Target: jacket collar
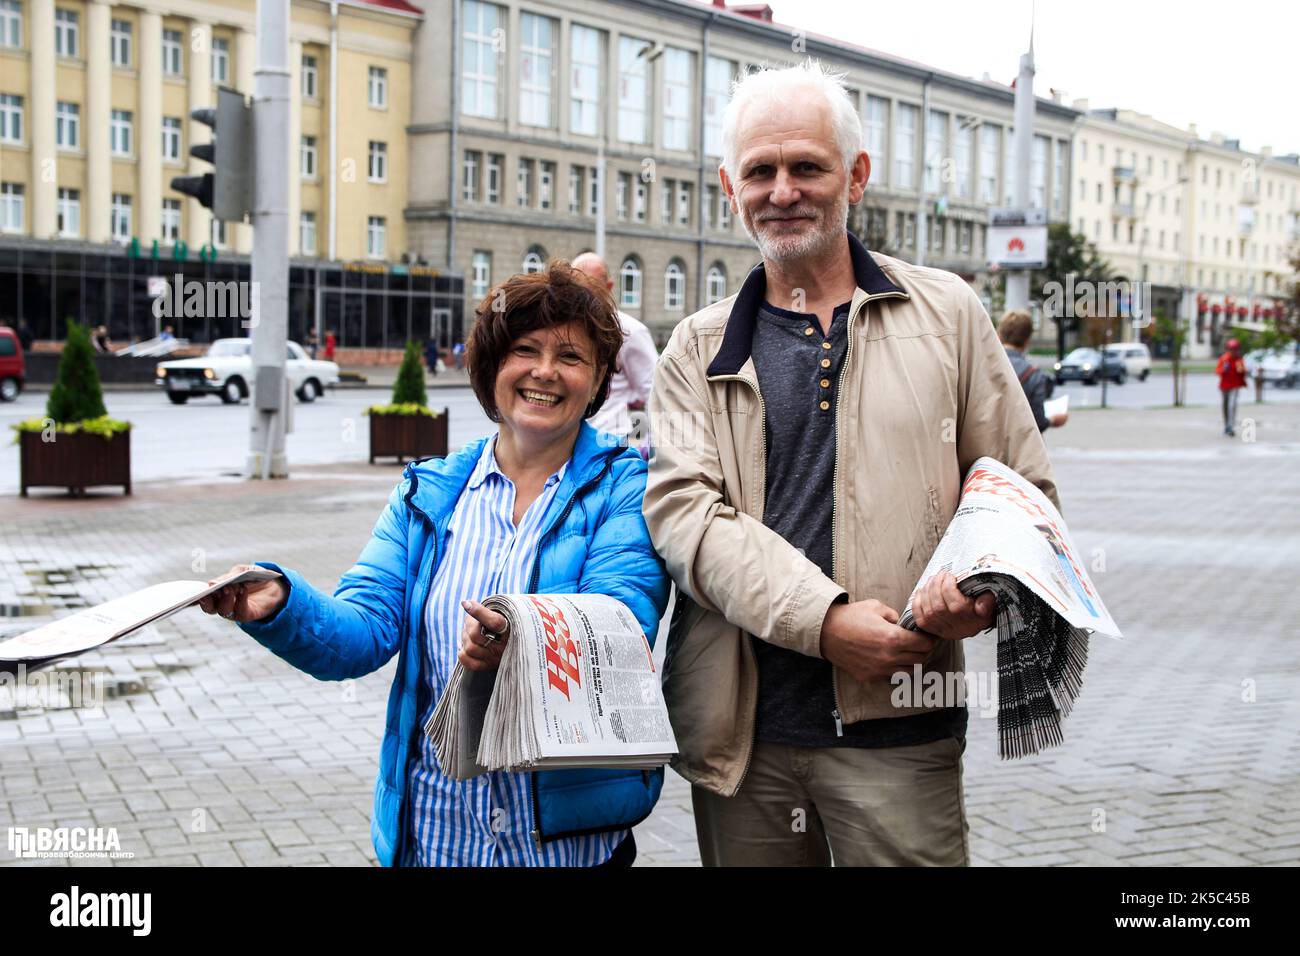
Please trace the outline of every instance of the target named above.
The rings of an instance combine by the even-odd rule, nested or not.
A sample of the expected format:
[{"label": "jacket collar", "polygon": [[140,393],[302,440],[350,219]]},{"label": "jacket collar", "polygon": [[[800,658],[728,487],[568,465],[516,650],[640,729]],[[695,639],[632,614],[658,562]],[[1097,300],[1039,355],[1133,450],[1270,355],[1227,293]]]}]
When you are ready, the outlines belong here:
[{"label": "jacket collar", "polygon": [[[722,345],[707,370],[707,376],[736,374],[750,357],[757,314],[764,300],[766,285],[765,266],[761,262],[750,271],[734,301],[726,326]],[[856,284],[866,295],[895,294],[906,296],[905,292],[888,279],[862,243],[852,232],[846,231]]]},{"label": "jacket collar", "polygon": [[[430,458],[413,461],[407,465],[403,476],[410,484],[403,498],[407,504],[421,511],[436,523],[449,516],[464,489],[469,485],[485,458],[484,451],[495,436],[489,435],[470,442],[457,452],[444,458]],[[623,447],[601,438],[602,434],[585,421],[580,426],[572,457],[560,472],[560,485],[555,498],[566,502],[577,489],[598,475],[608,460],[624,451]]]}]

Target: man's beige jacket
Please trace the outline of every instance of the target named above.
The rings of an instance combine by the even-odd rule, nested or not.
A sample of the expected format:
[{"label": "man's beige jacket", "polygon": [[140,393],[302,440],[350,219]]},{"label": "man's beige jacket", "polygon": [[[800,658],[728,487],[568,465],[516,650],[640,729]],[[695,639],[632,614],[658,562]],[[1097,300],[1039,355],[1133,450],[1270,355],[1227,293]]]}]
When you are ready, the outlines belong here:
[{"label": "man's beige jacket", "polygon": [[[643,505],[651,536],[679,590],[666,656],[663,687],[680,752],[672,766],[690,781],[722,795],[734,795],[743,780],[753,747],[758,680],[749,634],[810,656],[820,656],[820,630],[830,604],[846,592],[849,600],[876,599],[901,612],[955,510],[964,473],[985,454],[1009,465],[1058,503],[1045,445],[995,329],[974,292],[959,276],[869,252],[850,233],[849,241],[857,283],[849,315],[849,342],[834,392],[837,405],[833,501],[833,580],[763,523],[766,457],[764,416],[791,413],[764,406],[750,352],[755,316],[767,286],[762,265],[752,270],[738,294],[706,308],[679,323],[657,367],[650,403],[654,451]],[[892,706],[890,681],[861,682],[834,670],[835,717],[845,723],[922,712]],[[958,674],[964,669],[961,643],[943,643],[926,668]]]}]

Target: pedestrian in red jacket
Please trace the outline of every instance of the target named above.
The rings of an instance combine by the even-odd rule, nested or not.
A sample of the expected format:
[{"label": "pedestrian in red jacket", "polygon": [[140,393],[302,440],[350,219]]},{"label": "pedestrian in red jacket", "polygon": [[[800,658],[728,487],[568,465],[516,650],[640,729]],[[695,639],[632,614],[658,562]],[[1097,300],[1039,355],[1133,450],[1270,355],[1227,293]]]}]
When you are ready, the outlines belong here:
[{"label": "pedestrian in red jacket", "polygon": [[324,342],[323,359],[327,361],[333,361],[337,344],[336,334],[332,329],[326,332]]},{"label": "pedestrian in red jacket", "polygon": [[1235,417],[1238,393],[1246,384],[1246,367],[1241,354],[1239,341],[1234,338],[1227,341],[1226,345],[1227,351],[1220,356],[1217,363],[1216,372],[1219,377],[1219,385],[1223,401],[1224,433],[1229,436],[1235,435]]}]

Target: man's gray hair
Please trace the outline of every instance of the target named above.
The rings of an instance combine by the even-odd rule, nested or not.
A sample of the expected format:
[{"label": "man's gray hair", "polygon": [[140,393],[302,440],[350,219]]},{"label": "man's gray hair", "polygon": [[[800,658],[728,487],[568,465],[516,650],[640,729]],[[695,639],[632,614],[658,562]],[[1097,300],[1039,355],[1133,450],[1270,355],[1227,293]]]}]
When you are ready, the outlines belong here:
[{"label": "man's gray hair", "polygon": [[740,119],[755,102],[766,101],[767,107],[780,109],[799,101],[799,94],[811,92],[824,98],[830,109],[835,140],[846,171],[851,169],[863,142],[861,121],[844,85],[845,73],[833,73],[816,60],[808,59],[796,66],[777,69],[765,68],[740,78],[734,83],[731,98],[724,111],[722,125],[723,166],[733,181],[738,171],[737,143]]}]

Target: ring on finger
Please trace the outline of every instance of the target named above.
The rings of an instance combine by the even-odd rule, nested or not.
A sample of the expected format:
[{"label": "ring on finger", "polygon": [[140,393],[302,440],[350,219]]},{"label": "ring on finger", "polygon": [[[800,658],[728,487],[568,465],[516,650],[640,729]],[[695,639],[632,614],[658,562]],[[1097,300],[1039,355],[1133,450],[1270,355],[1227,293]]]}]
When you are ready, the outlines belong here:
[{"label": "ring on finger", "polygon": [[499,642],[501,638],[500,634],[487,629],[484,625],[480,624],[480,635],[484,638],[484,642],[481,646],[487,647],[491,644]]}]

